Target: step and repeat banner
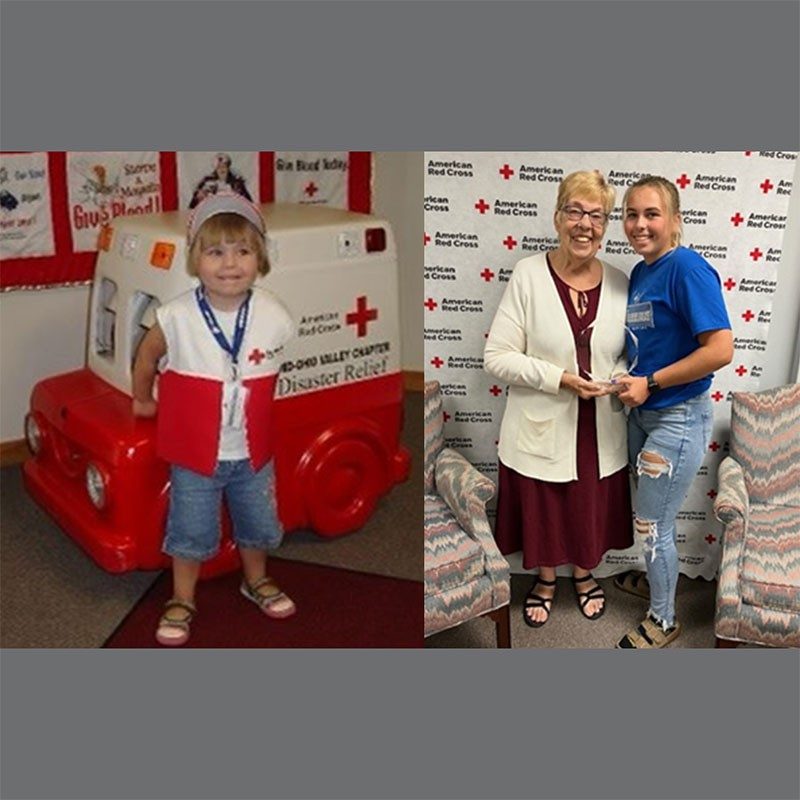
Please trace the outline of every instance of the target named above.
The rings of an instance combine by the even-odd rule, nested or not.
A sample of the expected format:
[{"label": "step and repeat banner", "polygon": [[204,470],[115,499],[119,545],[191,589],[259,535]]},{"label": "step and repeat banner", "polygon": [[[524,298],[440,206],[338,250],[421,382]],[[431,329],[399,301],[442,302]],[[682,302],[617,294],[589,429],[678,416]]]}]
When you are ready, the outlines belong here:
[{"label": "step and repeat banner", "polygon": [[183,152],[143,151],[139,152],[49,152],[0,154],[0,290],[41,287],[88,282],[93,274],[98,234],[102,226],[120,215],[141,214],[192,208],[203,198],[220,190],[237,191],[257,203],[278,202],[321,204],[363,212],[371,211],[372,159],[370,152],[311,152],[235,151]]},{"label": "step and repeat banner", "polygon": [[[507,390],[483,370],[483,349],[496,309],[517,260],[558,246],[553,220],[559,181],[572,171],[598,169],[617,190],[617,205],[598,256],[629,274],[638,259],[622,231],[620,205],[626,188],[644,174],[661,175],[673,181],[680,191],[683,220],[683,244],[701,253],[719,273],[735,339],[734,362],[716,374],[710,393],[715,405],[714,430],[708,453],[678,518],[678,547],[682,572],[691,577],[714,578],[719,563],[721,527],[712,514],[718,465],[728,449],[731,392],[759,390],[797,152],[550,152],[487,153],[435,152],[425,154],[425,376],[442,384],[446,443],[464,454],[481,472],[497,482],[497,443]],[[643,564],[638,547],[608,553],[596,572],[603,577]],[[521,570],[521,559],[511,556],[512,567]]]}]

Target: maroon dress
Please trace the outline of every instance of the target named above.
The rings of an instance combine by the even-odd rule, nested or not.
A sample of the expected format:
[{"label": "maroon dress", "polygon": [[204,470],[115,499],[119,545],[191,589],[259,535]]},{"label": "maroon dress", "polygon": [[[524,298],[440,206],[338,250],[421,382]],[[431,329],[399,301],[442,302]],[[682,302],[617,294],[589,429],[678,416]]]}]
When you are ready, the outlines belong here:
[{"label": "maroon dress", "polygon": [[[631,500],[627,466],[603,479],[599,478],[595,399],[579,400],[577,447],[577,480],[566,482],[549,482],[525,476],[500,463],[497,515],[495,537],[502,554],[523,550],[524,569],[572,564],[584,569],[593,569],[609,549],[624,549],[632,545]],[[581,377],[589,379],[591,330],[585,330],[595,320],[600,294],[600,285],[584,293],[588,301],[586,313],[580,318],[570,298],[568,285],[549,267],[573,333]]]}]

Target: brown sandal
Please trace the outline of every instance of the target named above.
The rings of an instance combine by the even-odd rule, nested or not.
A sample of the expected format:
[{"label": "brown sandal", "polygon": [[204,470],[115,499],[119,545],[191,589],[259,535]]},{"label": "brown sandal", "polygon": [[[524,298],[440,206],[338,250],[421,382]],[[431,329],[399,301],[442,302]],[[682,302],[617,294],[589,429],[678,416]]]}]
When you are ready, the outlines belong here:
[{"label": "brown sandal", "polygon": [[646,600],[650,600],[650,591],[646,573],[640,571],[632,570],[616,576],[613,581],[615,587],[622,591],[636,596]]},{"label": "brown sandal", "polygon": [[[165,605],[164,610],[159,621],[155,637],[159,644],[166,646],[182,646],[188,641],[190,633],[190,624],[196,612],[195,605],[172,597]],[[180,608],[187,612],[186,617],[176,618],[169,616],[169,611],[176,608]],[[173,634],[166,633],[167,631],[177,631]]]},{"label": "brown sandal", "polygon": [[642,623],[623,637],[616,645],[616,649],[661,649],[676,639],[682,630],[680,625],[676,620],[671,628],[665,629],[660,625],[648,614]]},{"label": "brown sandal", "polygon": [[[273,578],[269,577],[260,578],[254,585],[250,585],[243,579],[240,589],[243,596],[257,604],[266,615],[272,618],[280,619],[292,616],[296,611],[295,605],[279,587]],[[279,612],[271,608],[275,603],[284,599],[291,603],[290,607]]]}]

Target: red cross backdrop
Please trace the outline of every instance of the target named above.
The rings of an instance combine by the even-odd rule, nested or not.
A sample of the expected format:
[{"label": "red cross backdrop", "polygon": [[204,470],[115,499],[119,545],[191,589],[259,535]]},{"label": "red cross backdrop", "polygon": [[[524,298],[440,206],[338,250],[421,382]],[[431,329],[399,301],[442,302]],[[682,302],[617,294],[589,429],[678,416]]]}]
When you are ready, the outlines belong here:
[{"label": "red cross backdrop", "polygon": [[365,213],[371,212],[372,153],[360,151],[340,152],[156,152],[52,152],[43,153],[0,153],[0,290],[38,288],[89,282],[93,276],[98,236],[104,224],[116,216],[185,209],[205,195],[225,187],[248,194],[256,202],[296,202],[331,205]]},{"label": "red cross backdrop", "polygon": [[[701,253],[719,273],[735,337],[735,361],[716,375],[710,392],[715,408],[715,423],[709,451],[678,519],[678,548],[683,573],[712,579],[718,566],[720,525],[713,518],[712,507],[718,464],[727,452],[731,392],[759,389],[791,191],[797,162],[797,152],[749,152],[425,153],[425,289],[424,300],[426,376],[442,383],[446,443],[462,452],[483,473],[497,481],[496,442],[505,405],[505,391],[483,370],[482,357],[486,336],[515,263],[522,258],[558,245],[552,219],[560,179],[579,169],[600,169],[617,189],[617,203],[599,256],[628,273],[638,260],[622,231],[620,205],[625,188],[644,174],[658,174],[673,180],[680,193],[684,224],[683,243]],[[643,564],[638,549],[609,552],[596,572],[603,577]],[[511,556],[512,568],[521,571],[521,559]]]}]

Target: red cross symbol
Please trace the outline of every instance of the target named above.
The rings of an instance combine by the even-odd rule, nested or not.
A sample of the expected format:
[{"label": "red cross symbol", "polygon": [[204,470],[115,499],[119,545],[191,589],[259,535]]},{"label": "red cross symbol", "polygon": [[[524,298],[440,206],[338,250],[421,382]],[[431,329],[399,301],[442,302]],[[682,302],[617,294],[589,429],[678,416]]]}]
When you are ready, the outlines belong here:
[{"label": "red cross symbol", "polygon": [[712,489],[708,492],[707,491],[707,496],[712,499],[712,500],[716,498],[717,494],[716,490]]},{"label": "red cross symbol", "polygon": [[429,362],[437,369],[439,369],[444,363],[444,361],[442,360],[437,356]]},{"label": "red cross symbol", "polygon": [[508,235],[504,241],[503,239],[503,243],[509,250],[513,250],[516,245],[517,245],[517,241],[513,239],[512,235]]},{"label": "red cross symbol", "polygon": [[738,210],[735,215],[730,218],[735,227],[736,227],[744,221],[744,219]]},{"label": "red cross symbol", "polygon": [[346,318],[347,325],[353,324],[357,325],[357,337],[361,338],[367,335],[367,323],[378,319],[378,310],[374,308],[367,308],[367,296],[359,296],[357,299],[357,307],[356,311],[347,313]]},{"label": "red cross symbol", "polygon": [[261,361],[266,357],[266,352],[262,351],[255,347],[250,353],[248,357],[248,361],[260,365]]},{"label": "red cross symbol", "polygon": [[723,284],[728,291],[732,290],[736,285],[736,280],[735,282],[732,278],[728,277],[724,284]]},{"label": "red cross symbol", "polygon": [[717,391],[715,393],[711,395],[711,397],[715,402],[719,402],[724,396],[721,392]]},{"label": "red cross symbol", "polygon": [[499,169],[499,174],[503,175],[504,179],[507,180],[514,174],[514,170],[507,164],[504,164],[503,168]]},{"label": "red cross symbol", "polygon": [[452,417],[446,411],[443,411],[443,420],[445,423]]},{"label": "red cross symbol", "polygon": [[741,315],[743,319],[747,322],[749,322],[755,316],[751,310],[747,308],[746,312]]},{"label": "red cross symbol", "polygon": [[438,303],[431,298],[428,298],[424,304],[423,305],[430,311],[434,310],[438,305]]},{"label": "red cross symbol", "polygon": [[715,540],[716,542],[716,537],[711,534],[709,534],[704,538],[710,546]]},{"label": "red cross symbol", "polygon": [[495,275],[495,273],[491,271],[487,266],[480,274],[486,282],[490,282]]},{"label": "red cross symbol", "polygon": [[692,182],[685,173],[681,173],[683,174],[674,182],[679,185],[681,189],[685,189],[686,186]]},{"label": "red cross symbol", "polygon": [[304,189],[304,193],[310,197],[314,198],[312,197],[318,192],[318,188],[312,180]]},{"label": "red cross symbol", "polygon": [[424,245],[426,245],[431,241],[431,237],[426,233],[424,235]]},{"label": "red cross symbol", "polygon": [[764,194],[768,193],[770,189],[774,188],[774,186],[771,182],[769,178],[767,178],[759,185],[762,190]]},{"label": "red cross symbol", "polygon": [[499,386],[493,385],[489,390],[493,395],[495,397],[502,393],[502,388],[501,390]]},{"label": "red cross symbol", "polygon": [[763,254],[757,246],[756,248],[749,253],[749,254],[754,261],[757,261]]},{"label": "red cross symbol", "polygon": [[712,441],[709,445],[709,449],[713,452],[716,452],[720,447],[720,446],[716,441]]},{"label": "red cross symbol", "polygon": [[749,371],[743,365],[739,365],[736,369],[735,371],[739,376],[740,377],[744,376]]},{"label": "red cross symbol", "polygon": [[478,202],[474,206],[482,215],[488,210],[490,206],[485,202],[483,198],[480,198]]}]

